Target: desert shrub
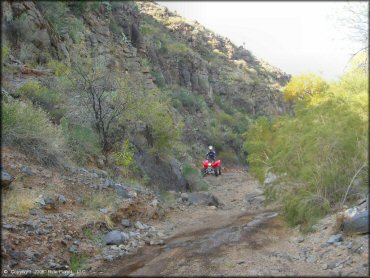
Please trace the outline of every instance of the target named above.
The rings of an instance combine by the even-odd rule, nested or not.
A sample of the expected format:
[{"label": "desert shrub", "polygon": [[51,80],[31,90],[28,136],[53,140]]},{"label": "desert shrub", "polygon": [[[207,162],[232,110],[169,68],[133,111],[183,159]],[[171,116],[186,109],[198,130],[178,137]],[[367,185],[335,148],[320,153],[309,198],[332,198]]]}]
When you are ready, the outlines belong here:
[{"label": "desert shrub", "polygon": [[63,102],[61,96],[55,91],[51,90],[46,87],[42,85],[36,80],[32,80],[27,82],[18,89],[16,93],[21,97],[31,100],[33,104],[39,106],[49,113],[49,116],[52,121],[58,123],[63,116],[65,112],[65,108],[62,107]]},{"label": "desert shrub", "polygon": [[[81,39],[84,28],[83,22],[75,17],[71,16],[69,7],[66,2],[60,2],[42,1],[38,1],[37,5],[48,19],[58,34],[68,33],[68,34],[72,39],[75,43],[79,43]],[[80,8],[90,7],[93,2],[75,1],[77,2],[70,3],[72,11],[76,11]],[[95,2],[99,4],[101,3]]]},{"label": "desert shrub", "polygon": [[92,211],[95,211],[101,208],[106,208],[110,210],[111,211],[113,211],[118,208],[122,201],[121,197],[116,194],[115,192],[107,191],[102,191],[98,193],[96,192],[91,191],[89,192],[85,192],[82,196],[83,204],[85,209]]},{"label": "desert shrub", "polygon": [[29,27],[31,23],[31,20],[29,16],[25,13],[23,13],[23,14],[16,18],[12,20],[13,33],[13,38],[18,42],[19,42],[21,38],[25,43],[30,43],[33,39],[34,34],[31,33],[33,32],[29,32]]},{"label": "desert shrub", "polygon": [[136,119],[142,122],[146,127],[146,138],[153,153],[167,152],[177,147],[181,138],[183,123],[180,118],[176,123],[174,113],[170,108],[170,101],[163,91],[153,90],[146,94],[144,98],[140,100],[140,105],[136,112]]},{"label": "desert shrub", "polygon": [[236,113],[237,111],[233,106],[230,101],[227,100],[217,95],[215,97],[215,101],[218,106],[226,113],[230,115],[232,115]]},{"label": "desert shrub", "polygon": [[3,215],[7,215],[11,214],[16,215],[25,215],[25,216],[29,214],[29,210],[35,206],[35,202],[38,196],[35,191],[24,188],[16,188],[13,190],[6,190],[8,191],[3,190],[2,207],[2,211]]},{"label": "desert shrub", "polygon": [[[134,161],[134,156],[136,151],[135,147],[126,139],[121,145],[119,149],[119,150],[113,152],[113,156],[115,160],[116,165],[125,167],[124,168],[124,176],[127,177],[134,174],[138,169],[138,167],[135,160]],[[150,179],[144,182],[149,184]]]},{"label": "desert shrub", "polygon": [[84,165],[95,156],[101,155],[101,147],[100,147],[98,135],[90,128],[69,122],[67,119],[63,118],[61,121],[61,125],[63,132],[68,148],[72,155],[72,159],[78,163]]},{"label": "desert shrub", "polygon": [[2,103],[2,119],[3,135],[2,142],[6,145],[10,145],[16,147],[24,153],[33,157],[39,162],[49,166],[60,166],[61,164],[62,151],[64,147],[61,130],[50,122],[47,114],[41,108],[37,108],[28,102],[23,102],[16,100],[9,100]]},{"label": "desert shrub", "polygon": [[122,144],[119,151],[113,153],[117,165],[122,166],[129,168],[132,164],[134,161],[133,156],[134,158],[135,150],[135,149],[133,145],[127,140],[125,140]]},{"label": "desert shrub", "polygon": [[176,202],[176,195],[172,194],[167,191],[161,191],[160,194],[160,198],[164,206],[167,207],[175,204]]},{"label": "desert shrub", "polygon": [[167,41],[163,46],[169,53],[177,55],[185,55],[190,53],[193,51],[185,44],[180,42],[172,41]]},{"label": "desert shrub", "polygon": [[301,231],[306,232],[312,231],[311,228],[316,222],[318,220],[330,211],[330,205],[327,199],[309,192],[302,191],[295,194],[287,194],[283,200],[284,206],[284,215],[287,221],[290,226],[301,225]]},{"label": "desert shrub", "polygon": [[157,87],[164,88],[166,84],[165,81],[163,74],[159,71],[152,70],[151,73],[151,75],[155,78],[154,82],[159,86]]},{"label": "desert shrub", "polygon": [[9,42],[6,41],[2,44],[1,49],[1,55],[2,63],[6,62],[8,60],[10,52],[10,46]]},{"label": "desert shrub", "polygon": [[81,16],[86,13],[93,12],[97,12],[102,4],[106,4],[104,3],[110,4],[110,3],[99,1],[70,1],[66,3],[66,5],[69,9],[71,11],[76,15],[79,16]]},{"label": "desert shrub", "polygon": [[208,191],[208,185],[203,179],[201,175],[200,170],[193,167],[189,164],[185,164],[183,167],[183,173],[184,177],[188,183],[190,188],[190,191],[194,192],[201,191]]},{"label": "desert shrub", "polygon": [[172,96],[172,101],[174,106],[178,109],[184,109],[192,113],[194,113],[201,110],[206,106],[205,102],[203,98],[183,89],[182,89],[175,91]]},{"label": "desert shrub", "polygon": [[35,80],[32,80],[27,82],[18,89],[18,93],[22,98],[22,96],[27,98],[33,102],[35,104],[41,105],[43,107],[48,109],[48,110],[52,109],[54,105],[58,104],[60,101],[60,97],[57,93],[50,90],[46,87],[40,84],[41,83]]},{"label": "desert shrub", "polygon": [[61,77],[66,75],[70,72],[70,68],[64,63],[56,60],[52,60],[52,59],[48,61],[47,67],[52,70],[53,70],[56,77]]},{"label": "desert shrub", "polygon": [[[368,167],[368,116],[367,73],[353,72],[344,75],[339,82],[333,83],[323,92],[320,87],[319,93],[314,92],[305,97],[304,101],[298,101],[295,108],[295,116],[281,116],[270,121],[266,118],[259,118],[249,127],[244,147],[249,152],[248,160],[251,166],[251,170],[262,182],[268,170],[278,174],[286,173],[293,180],[303,184],[304,196],[293,200],[294,194],[288,194],[285,198],[285,212],[291,223],[296,224],[312,223],[322,213],[327,212],[327,204],[334,208],[344,201],[353,177],[360,181],[358,186],[351,191],[348,197],[353,193],[360,193],[365,194],[368,177],[367,171]],[[313,203],[304,200],[313,197],[322,201],[325,206],[320,208],[311,208]],[[303,203],[308,212],[304,215],[297,209]],[[296,220],[301,217],[303,221]]]},{"label": "desert shrub", "polygon": [[88,256],[85,254],[73,253],[70,258],[70,269],[74,272],[76,272],[83,269],[85,263]]},{"label": "desert shrub", "polygon": [[157,29],[152,27],[151,25],[145,23],[140,25],[140,32],[144,35],[151,35],[155,33]]},{"label": "desert shrub", "polygon": [[36,47],[31,43],[21,43],[20,46],[19,58],[23,63],[31,65],[35,64],[36,58],[37,60],[37,55],[38,51]]},{"label": "desert shrub", "polygon": [[235,120],[232,116],[228,114],[223,111],[218,111],[220,112],[214,113],[214,114],[216,118],[220,123],[224,125],[231,126],[234,124]]}]

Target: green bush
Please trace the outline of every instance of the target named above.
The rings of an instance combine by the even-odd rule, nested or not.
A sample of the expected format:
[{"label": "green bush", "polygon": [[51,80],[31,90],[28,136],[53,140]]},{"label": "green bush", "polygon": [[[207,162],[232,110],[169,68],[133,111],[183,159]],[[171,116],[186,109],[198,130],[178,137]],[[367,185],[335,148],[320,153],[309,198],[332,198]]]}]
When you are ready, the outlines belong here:
[{"label": "green bush", "polygon": [[80,270],[82,270],[87,258],[87,255],[83,254],[72,254],[70,258],[70,267],[71,269],[74,273]]},{"label": "green bush", "polygon": [[54,122],[58,122],[63,116],[66,110],[62,106],[62,101],[61,97],[57,92],[50,90],[46,87],[42,85],[37,81],[31,80],[26,83],[20,87],[17,91],[17,93],[20,97],[24,97],[32,101],[34,105],[37,105],[41,107],[49,113],[50,117]]},{"label": "green bush", "polygon": [[158,90],[153,90],[147,94],[146,94],[144,98],[140,100],[140,105],[136,112],[137,113],[136,118],[146,124],[146,136],[152,152],[155,153],[167,152],[174,149],[178,146],[181,137],[183,124],[180,118],[175,123],[175,116],[170,108],[169,101],[165,93]]},{"label": "green bush", "polygon": [[232,115],[236,113],[237,111],[229,101],[217,95],[216,97],[215,95],[215,101],[218,106],[226,113],[230,115]]},{"label": "green bush", "polygon": [[[139,169],[136,168],[138,167],[135,160],[134,161],[134,156],[136,151],[135,147],[127,140],[125,140],[118,151],[114,151],[113,154],[115,161],[116,165],[125,167],[124,168],[124,176],[127,177],[131,174],[132,174]],[[146,183],[147,183],[151,182],[150,181],[149,179]]]},{"label": "green bush", "polygon": [[301,231],[306,232],[312,231],[312,226],[321,218],[327,214],[330,210],[330,205],[327,199],[317,195],[307,192],[302,191],[297,194],[287,194],[283,200],[284,208],[284,215],[287,221],[290,226],[301,225]]},{"label": "green bush", "polygon": [[70,73],[70,68],[65,63],[55,60],[50,60],[47,65],[49,69],[53,70],[56,77],[61,77],[65,76]]},{"label": "green bush", "polygon": [[98,136],[92,129],[76,124],[69,122],[64,118],[62,118],[61,123],[62,130],[67,143],[68,148],[72,155],[72,159],[78,163],[82,165],[86,164],[92,157],[97,156],[101,154],[101,149]]},{"label": "green bush", "polygon": [[178,109],[184,109],[192,113],[194,113],[201,110],[206,106],[205,102],[203,98],[183,89],[181,89],[177,91],[172,95],[172,101],[174,106]]},{"label": "green bush", "polygon": [[231,126],[235,124],[235,118],[229,114],[228,114],[223,111],[219,111],[219,112],[214,113],[214,115],[218,121],[222,124],[227,126]]},{"label": "green bush", "polygon": [[39,162],[49,166],[60,166],[62,161],[62,152],[64,149],[64,143],[61,131],[57,126],[55,126],[49,121],[48,116],[41,108],[34,107],[31,103],[14,100],[9,100],[2,103],[2,126],[3,136],[2,141],[4,144],[16,147],[24,153],[33,157]]},{"label": "green bush", "polygon": [[17,93],[22,97],[22,96],[27,98],[33,102],[34,104],[38,104],[42,106],[43,107],[48,108],[48,110],[52,109],[54,105],[58,104],[60,101],[60,96],[55,92],[51,91],[46,87],[42,85],[37,81],[33,80],[31,80],[24,84],[19,88]]},{"label": "green bush", "polygon": [[157,87],[164,88],[166,84],[165,81],[163,74],[159,71],[152,70],[151,73],[151,74],[154,78],[155,79],[154,82],[159,86]]},{"label": "green bush", "polygon": [[[278,174],[286,173],[290,179],[303,184],[302,190],[306,192],[301,199],[293,194],[288,195],[285,199],[285,211],[290,223],[298,224],[297,219],[303,218],[300,224],[311,223],[322,213],[327,212],[327,203],[332,207],[336,207],[344,201],[344,197],[351,182],[357,172],[356,178],[361,182],[350,193],[348,199],[351,199],[351,194],[366,194],[368,176],[367,172],[368,166],[368,115],[367,74],[357,73],[352,72],[344,75],[339,82],[333,83],[324,92],[320,91],[320,95],[313,93],[311,97],[297,103],[295,107],[295,116],[280,116],[271,121],[266,118],[259,118],[249,128],[244,146],[249,155],[248,159],[252,171],[262,182],[268,170]],[[311,207],[313,202],[305,201],[306,196],[319,199],[324,206],[319,209]],[[306,209],[299,211],[298,207],[302,206]],[[303,216],[304,210],[308,213]]]}]

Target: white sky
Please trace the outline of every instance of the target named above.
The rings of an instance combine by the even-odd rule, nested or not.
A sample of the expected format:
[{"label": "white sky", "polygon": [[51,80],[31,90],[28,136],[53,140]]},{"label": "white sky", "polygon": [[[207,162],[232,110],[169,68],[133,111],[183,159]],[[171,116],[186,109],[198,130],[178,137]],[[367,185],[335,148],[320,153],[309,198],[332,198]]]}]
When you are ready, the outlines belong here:
[{"label": "white sky", "polygon": [[361,45],[350,40],[347,34],[347,29],[339,24],[335,19],[335,15],[346,2],[235,2],[228,1],[220,2],[204,2],[200,1],[190,2],[185,1],[171,2],[165,2],[157,1],[158,4],[168,7],[172,11],[176,11],[179,15],[191,20],[196,20],[207,28],[222,36],[228,37],[232,42],[238,46],[245,44],[245,48],[249,50],[256,56],[292,75],[309,72],[315,72],[328,79],[334,79],[341,75],[351,55],[360,49]]}]

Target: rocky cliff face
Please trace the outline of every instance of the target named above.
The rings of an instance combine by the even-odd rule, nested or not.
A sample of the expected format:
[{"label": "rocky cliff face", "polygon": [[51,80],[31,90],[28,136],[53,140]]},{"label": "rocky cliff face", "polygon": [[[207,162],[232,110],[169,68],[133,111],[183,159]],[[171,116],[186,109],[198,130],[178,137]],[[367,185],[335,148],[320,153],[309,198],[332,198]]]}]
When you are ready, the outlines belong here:
[{"label": "rocky cliff face", "polygon": [[140,40],[142,46],[146,51],[145,55],[151,63],[158,82],[162,77],[165,83],[174,86],[180,86],[203,96],[209,105],[213,106],[215,96],[220,96],[222,100],[227,100],[237,107],[251,115],[272,114],[281,112],[285,109],[278,88],[289,80],[288,75],[253,56],[250,52],[242,47],[236,47],[229,39],[219,36],[205,28],[196,22],[189,22],[185,19],[152,2],[138,2],[140,13],[140,29],[143,34],[144,40]]}]

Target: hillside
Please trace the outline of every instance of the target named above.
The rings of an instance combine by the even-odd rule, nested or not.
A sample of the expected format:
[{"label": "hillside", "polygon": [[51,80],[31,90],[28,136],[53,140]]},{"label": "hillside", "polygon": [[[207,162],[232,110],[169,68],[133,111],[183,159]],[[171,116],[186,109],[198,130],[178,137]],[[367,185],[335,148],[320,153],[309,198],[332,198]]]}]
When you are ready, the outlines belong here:
[{"label": "hillside", "polygon": [[[75,3],[19,2],[15,3],[3,2],[3,41],[8,54],[4,59],[4,89],[12,96],[31,99],[18,91],[22,86],[36,80],[48,91],[57,87],[52,98],[44,101],[49,108],[54,122],[58,124],[61,119],[89,128],[99,136],[99,131],[84,119],[73,118],[74,110],[71,104],[79,105],[73,95],[67,93],[67,81],[62,80],[67,74],[62,72],[88,61],[81,61],[82,54],[94,59],[89,63],[97,63],[115,73],[115,77],[129,84],[133,97],[140,95],[144,97],[150,91],[156,90],[157,98],[161,98],[161,103],[166,102],[170,108],[168,120],[178,128],[184,127],[177,145],[181,145],[182,150],[167,148],[166,153],[183,153],[174,159],[161,159],[156,163],[158,168],[171,173],[161,176],[150,168],[155,161],[148,151],[156,142],[152,137],[161,137],[159,133],[169,132],[162,127],[154,127],[157,123],[151,123],[152,129],[147,128],[149,120],[138,116],[129,115],[130,121],[126,119],[123,138],[114,138],[107,134],[110,141],[103,143],[110,149],[126,137],[143,155],[136,155],[136,160],[146,175],[159,181],[164,185],[170,183],[178,187],[184,187],[184,182],[177,174],[179,167],[177,160],[193,164],[193,159],[201,159],[208,144],[214,145],[226,163],[238,164],[245,163],[245,153],[241,152],[242,142],[241,134],[245,131],[250,120],[260,115],[271,115],[278,114],[286,110],[279,88],[289,80],[289,76],[255,57],[247,50],[234,45],[226,38],[220,37],[197,23],[190,23],[153,2],[94,2],[83,4]],[[96,151],[89,159],[96,160],[98,156]],[[108,157],[100,156],[100,160],[108,162]]]}]

